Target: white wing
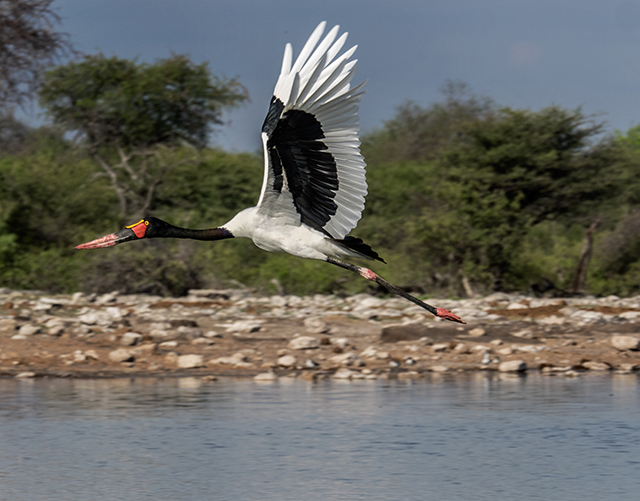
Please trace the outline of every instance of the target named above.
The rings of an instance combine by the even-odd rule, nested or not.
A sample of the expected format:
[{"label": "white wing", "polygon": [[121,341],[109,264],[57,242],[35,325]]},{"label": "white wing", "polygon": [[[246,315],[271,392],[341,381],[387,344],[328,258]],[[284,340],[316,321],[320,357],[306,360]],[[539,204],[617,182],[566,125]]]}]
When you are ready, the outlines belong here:
[{"label": "white wing", "polygon": [[336,239],[343,239],[357,224],[363,211],[367,189],[364,158],[360,152],[358,107],[364,83],[352,88],[350,84],[356,72],[356,60],[349,60],[356,50],[356,46],[338,56],[347,38],[346,32],[336,40],[339,29],[336,25],[320,42],[326,23],[322,22],[316,28],[292,66],[292,49],[290,43],[286,45],[281,71],[262,130],[265,159],[265,175],[258,206],[263,211],[281,211],[284,203],[297,212],[301,222],[327,234]]}]

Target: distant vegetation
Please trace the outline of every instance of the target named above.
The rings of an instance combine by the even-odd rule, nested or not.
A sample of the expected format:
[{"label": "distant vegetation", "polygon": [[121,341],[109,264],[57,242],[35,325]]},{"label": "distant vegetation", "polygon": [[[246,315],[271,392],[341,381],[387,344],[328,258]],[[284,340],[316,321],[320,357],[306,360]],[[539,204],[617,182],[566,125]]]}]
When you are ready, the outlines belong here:
[{"label": "distant vegetation", "polygon": [[[142,214],[154,215],[179,225],[200,228],[221,225],[244,207],[255,205],[262,180],[262,159],[254,153],[236,154],[206,147],[207,138],[221,122],[221,111],[241,104],[248,96],[239,81],[214,77],[205,65],[196,65],[181,55],[150,64],[91,55],[47,72],[39,96],[54,125],[33,129],[15,120],[8,107],[0,120],[0,286],[52,291],[120,291],[183,295],[189,288],[226,286],[239,283],[265,291],[305,294],[367,291],[371,284],[328,264],[260,251],[250,241],[234,240],[214,243],[168,240],[150,240],[97,251],[74,251],[73,246],[135,222]],[[362,149],[368,165],[369,194],[365,214],[354,234],[363,238],[389,262],[374,268],[391,281],[422,294],[462,296],[499,290],[557,294],[580,292],[627,295],[640,293],[640,126],[623,133],[607,134],[602,123],[577,111],[554,106],[537,111],[505,108],[486,98],[475,96],[462,85],[448,84],[440,101],[425,108],[408,102],[385,125],[363,137]]]}]

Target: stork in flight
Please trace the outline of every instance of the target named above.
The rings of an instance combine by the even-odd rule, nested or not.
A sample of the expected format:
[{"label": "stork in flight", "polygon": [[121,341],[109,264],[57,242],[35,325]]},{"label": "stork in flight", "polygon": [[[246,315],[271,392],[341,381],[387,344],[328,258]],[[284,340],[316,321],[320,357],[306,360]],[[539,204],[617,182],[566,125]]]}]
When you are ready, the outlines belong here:
[{"label": "stork in flight", "polygon": [[258,248],[273,252],[285,252],[302,258],[322,260],[349,270],[420,306],[440,318],[463,323],[459,317],[445,309],[431,306],[386,281],[369,269],[341,261],[345,258],[361,258],[385,262],[374,250],[360,239],[348,235],[361,217],[367,192],[364,159],[360,151],[358,107],[364,83],[352,88],[350,83],[355,74],[357,60],[351,60],[357,45],[338,55],[346,40],[347,32],[338,37],[339,26],[335,26],[321,41],[326,22],[322,22],[315,29],[292,65],[292,45],[286,44],[281,70],[261,133],[264,152],[264,175],[262,188],[257,205],[243,210],[227,223],[217,228],[200,230],[177,227],[154,217],[148,217],[119,231],[80,245],[75,249],[95,249],[146,238],[183,238],[201,240],[218,240],[237,237],[250,238]]}]

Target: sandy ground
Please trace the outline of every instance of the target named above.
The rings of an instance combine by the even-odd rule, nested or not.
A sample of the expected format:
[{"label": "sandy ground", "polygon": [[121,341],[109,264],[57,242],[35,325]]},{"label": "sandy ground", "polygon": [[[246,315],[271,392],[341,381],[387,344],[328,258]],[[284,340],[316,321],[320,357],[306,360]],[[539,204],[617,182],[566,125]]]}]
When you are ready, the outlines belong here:
[{"label": "sandy ground", "polygon": [[453,373],[464,371],[537,371],[556,376],[578,376],[589,371],[635,372],[640,366],[640,297],[541,299],[502,294],[466,300],[428,300],[433,305],[449,308],[468,322],[466,326],[438,320],[412,304],[398,298],[377,298],[363,294],[351,297],[317,296],[301,298],[293,296],[256,296],[241,290],[195,290],[186,298],[172,299],[141,295],[48,295],[36,292],[0,289],[0,377],[66,377],[87,378],[159,376],[202,376],[213,380],[217,376],[257,376],[266,380],[286,376],[312,380],[330,377],[355,378],[420,378],[432,372]]}]

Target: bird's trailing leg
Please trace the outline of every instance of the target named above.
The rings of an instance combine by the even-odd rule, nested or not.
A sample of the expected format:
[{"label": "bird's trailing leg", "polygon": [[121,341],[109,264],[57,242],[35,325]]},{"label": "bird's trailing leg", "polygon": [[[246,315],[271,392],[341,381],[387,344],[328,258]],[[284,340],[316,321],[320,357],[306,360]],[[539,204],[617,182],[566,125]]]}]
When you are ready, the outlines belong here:
[{"label": "bird's trailing leg", "polygon": [[341,267],[351,271],[357,273],[366,279],[377,283],[391,292],[400,296],[420,306],[436,316],[448,320],[465,324],[459,317],[448,310],[443,308],[436,308],[418,299],[396,286],[388,282],[369,269],[348,263],[343,262],[333,258],[326,258],[327,262]]}]

